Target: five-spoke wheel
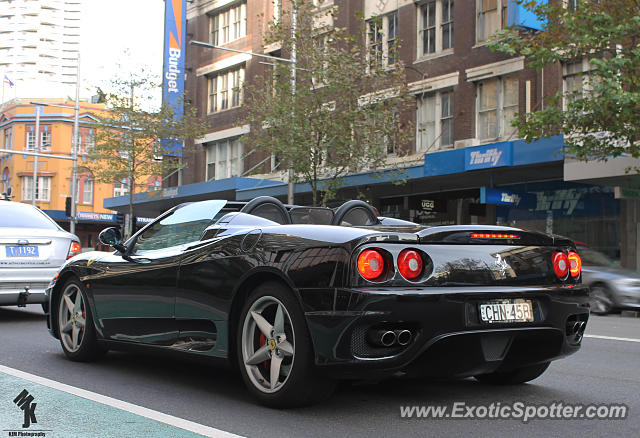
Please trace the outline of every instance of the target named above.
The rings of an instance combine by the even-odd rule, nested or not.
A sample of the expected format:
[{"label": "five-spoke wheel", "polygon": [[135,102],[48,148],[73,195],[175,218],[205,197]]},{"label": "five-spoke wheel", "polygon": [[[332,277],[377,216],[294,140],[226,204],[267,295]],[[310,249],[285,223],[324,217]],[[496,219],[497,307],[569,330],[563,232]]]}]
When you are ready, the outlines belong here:
[{"label": "five-spoke wheel", "polygon": [[76,352],[80,347],[85,332],[86,318],[86,306],[79,288],[75,283],[69,283],[62,293],[59,309],[59,322],[60,338],[66,350],[70,352]]},{"label": "five-spoke wheel", "polygon": [[64,352],[68,358],[77,361],[88,361],[94,359],[106,350],[99,346],[97,341],[90,308],[84,291],[81,284],[76,280],[69,280],[63,287],[57,301],[58,327],[59,338]]},{"label": "five-spoke wheel", "polygon": [[314,360],[312,341],[300,306],[292,291],[282,284],[275,282],[267,282],[257,287],[248,297],[238,320],[236,340],[238,365],[245,384],[257,399],[266,405],[273,407],[291,407],[307,405],[327,397],[334,389],[334,383],[317,373]]},{"label": "five-spoke wheel", "polygon": [[284,306],[277,298],[270,296],[263,296],[253,303],[245,318],[242,339],[242,349],[244,365],[248,375],[255,387],[267,393],[277,391],[286,381],[289,376],[295,357],[295,335],[290,316]]}]

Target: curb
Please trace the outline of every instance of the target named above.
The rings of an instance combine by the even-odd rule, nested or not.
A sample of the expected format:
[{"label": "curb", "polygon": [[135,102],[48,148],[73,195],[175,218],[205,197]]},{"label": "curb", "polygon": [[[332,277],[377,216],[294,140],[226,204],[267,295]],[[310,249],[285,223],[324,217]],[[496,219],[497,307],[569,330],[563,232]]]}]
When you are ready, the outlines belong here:
[{"label": "curb", "polygon": [[621,317],[640,318],[640,312],[636,311],[632,311],[624,310],[623,312],[622,310],[620,315]]}]

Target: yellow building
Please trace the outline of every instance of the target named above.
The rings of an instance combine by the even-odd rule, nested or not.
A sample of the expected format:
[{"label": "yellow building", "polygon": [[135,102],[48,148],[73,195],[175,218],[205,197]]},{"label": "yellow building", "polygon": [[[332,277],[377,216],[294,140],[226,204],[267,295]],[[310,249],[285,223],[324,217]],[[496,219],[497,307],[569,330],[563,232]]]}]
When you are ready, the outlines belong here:
[{"label": "yellow building", "polygon": [[[95,125],[98,121],[95,115],[107,110],[104,104],[81,102],[79,116],[79,142],[78,179],[76,193],[77,219],[76,233],[85,248],[95,247],[97,243],[97,235],[102,228],[115,224],[116,218],[112,211],[103,208],[103,199],[128,194],[127,184],[108,184],[95,182],[90,173],[82,171],[82,163],[85,159],[85,152],[94,142]],[[44,211],[68,231],[70,219],[65,213],[65,203],[71,192],[72,160],[39,157],[36,190],[36,205]],[[60,99],[38,99],[43,103],[70,106],[66,108],[47,106],[40,106],[40,153],[71,156],[74,116],[74,102]],[[35,147],[36,106],[26,100],[14,99],[0,108],[0,148],[5,149],[34,152]],[[13,201],[31,203],[33,198],[33,179],[34,157],[20,154],[0,153],[0,173],[2,185],[2,193],[6,193],[8,188],[12,189]],[[150,177],[144,189],[157,187],[160,182],[160,177]]]}]

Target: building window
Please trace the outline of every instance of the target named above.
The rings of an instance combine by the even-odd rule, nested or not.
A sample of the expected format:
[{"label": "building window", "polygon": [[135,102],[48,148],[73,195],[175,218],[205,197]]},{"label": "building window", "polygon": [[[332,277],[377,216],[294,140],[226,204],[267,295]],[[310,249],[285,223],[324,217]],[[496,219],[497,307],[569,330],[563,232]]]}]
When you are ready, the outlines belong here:
[{"label": "building window", "polygon": [[586,85],[588,73],[588,60],[578,60],[576,61],[566,62],[563,66],[563,89],[564,87],[563,100],[564,107],[566,110],[568,104],[576,100],[583,98],[586,90]]},{"label": "building window", "polygon": [[485,41],[497,31],[506,26],[507,16],[507,4],[508,0],[476,0],[477,4],[477,17],[476,22],[477,38],[477,42]]},{"label": "building window", "polygon": [[453,143],[453,91],[448,90],[421,96],[418,97],[417,124],[417,137],[416,151],[424,153],[452,147]]},{"label": "building window", "polygon": [[576,11],[579,7],[580,3],[579,0],[566,0],[566,4],[568,9],[571,11]]},{"label": "building window", "polygon": [[442,39],[442,50],[453,48],[454,38],[454,0],[444,0],[442,3],[442,17],[441,21]]},{"label": "building window", "polygon": [[244,170],[243,163],[243,144],[236,138],[207,144],[207,163],[206,180],[222,179],[234,176],[240,176]]},{"label": "building window", "polygon": [[114,185],[113,196],[115,197],[128,195],[129,194],[129,190],[127,182],[125,181],[126,182],[115,183]]},{"label": "building window", "polygon": [[246,36],[246,2],[241,3],[209,16],[209,39],[211,44],[216,45],[222,45]]},{"label": "building window", "polygon": [[208,113],[212,113],[217,111],[217,76],[213,76],[208,78]]},{"label": "building window", "polygon": [[382,30],[382,18],[378,18],[373,20],[368,23],[369,28],[368,31],[368,53],[370,64],[373,65],[380,64],[382,61],[383,52],[382,54],[382,37],[383,39]]},{"label": "building window", "polygon": [[[51,131],[46,128],[41,132],[40,145],[40,151],[49,151],[51,148]],[[26,146],[25,150],[30,151],[35,151],[35,131],[33,126],[31,126],[26,128],[29,130],[27,131]]]},{"label": "building window", "polygon": [[431,0],[419,5],[418,24],[419,33],[418,38],[418,57],[425,56],[445,50],[453,48],[454,34],[454,0]]},{"label": "building window", "polygon": [[477,135],[480,140],[509,139],[513,137],[517,132],[516,128],[510,125],[518,110],[518,105],[519,83],[517,75],[504,77],[495,78],[478,83],[477,88]]},{"label": "building window", "polygon": [[453,146],[453,91],[440,94],[441,100],[440,123],[440,146]]},{"label": "building window", "polygon": [[12,140],[12,128],[10,127],[5,129],[4,130],[4,149],[11,150],[13,145]]},{"label": "building window", "polygon": [[93,193],[94,181],[87,177],[77,178],[76,185],[76,204],[82,204],[89,205],[93,204]]},{"label": "building window", "polygon": [[369,61],[371,65],[391,65],[395,63],[396,59],[396,42],[398,34],[398,12],[393,12],[386,15],[376,17],[368,21],[368,36],[367,41]]},{"label": "building window", "polygon": [[241,106],[243,102],[243,93],[242,86],[244,82],[245,68],[243,67],[230,70],[208,77],[208,100],[207,109],[208,113],[212,113],[230,108]]},{"label": "building window", "polygon": [[395,54],[396,46],[396,40],[398,32],[398,16],[397,12],[387,15],[387,32],[386,43],[387,65],[391,65],[395,63],[396,58]]},{"label": "building window", "polygon": [[78,149],[80,154],[90,153],[95,147],[95,138],[92,132],[90,132],[78,137],[79,141]]},{"label": "building window", "polygon": [[283,0],[273,0],[273,16],[274,22],[278,22],[280,19],[282,6],[281,1]]},{"label": "building window", "polygon": [[10,186],[10,172],[8,168],[9,167],[5,167],[2,172],[1,176],[2,188],[2,194],[6,194]]},{"label": "building window", "polygon": [[46,130],[41,132],[41,137],[40,150],[43,151],[49,151],[51,148],[51,132],[48,130]]},{"label": "building window", "polygon": [[[36,188],[36,201],[49,202],[50,198],[51,177],[47,176],[38,176],[36,180],[37,181]],[[21,176],[22,182],[22,201],[32,201],[33,199],[32,195],[33,189],[33,176]]]}]

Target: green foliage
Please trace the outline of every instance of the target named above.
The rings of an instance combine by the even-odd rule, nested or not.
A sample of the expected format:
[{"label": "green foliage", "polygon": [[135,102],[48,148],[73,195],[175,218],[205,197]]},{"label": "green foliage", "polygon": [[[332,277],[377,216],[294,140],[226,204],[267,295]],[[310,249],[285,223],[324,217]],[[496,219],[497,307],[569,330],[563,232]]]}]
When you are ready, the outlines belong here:
[{"label": "green foliage", "polygon": [[87,152],[87,159],[84,170],[89,171],[97,181],[112,184],[127,181],[130,194],[129,214],[133,215],[133,196],[141,179],[156,175],[164,175],[180,166],[179,158],[167,156],[171,151],[165,149],[160,139],[171,138],[181,142],[204,135],[207,125],[196,116],[195,108],[185,105],[184,116],[176,120],[174,108],[164,105],[158,110],[145,109],[145,98],[157,87],[145,77],[122,79],[112,81],[111,87],[119,91],[105,95],[108,110],[94,115],[100,120],[95,129],[95,146]]},{"label": "green foliage", "polygon": [[515,29],[506,29],[498,33],[490,44],[492,49],[513,55],[518,54],[525,55],[529,63],[539,69],[550,65],[587,60],[589,68],[582,75],[586,90],[577,93],[559,92],[551,98],[545,101],[543,109],[519,117],[514,123],[527,141],[564,133],[567,152],[581,159],[605,160],[628,153],[635,158],[640,157],[640,0],[581,0],[577,10],[566,9],[561,1],[544,2],[529,0],[517,0],[537,15],[546,25],[542,32],[522,32]]},{"label": "green foliage", "polygon": [[[334,196],[346,174],[371,169],[381,168],[385,163],[388,148],[400,152],[407,143],[412,130],[411,126],[399,122],[400,114],[407,109],[410,101],[406,92],[404,68],[399,62],[387,67],[375,57],[375,53],[367,53],[367,47],[361,38],[347,33],[344,29],[321,25],[337,14],[335,7],[319,12],[310,0],[297,0],[297,31],[293,36],[291,30],[291,11],[286,11],[278,22],[270,22],[264,39],[266,44],[279,44],[284,57],[289,58],[295,41],[297,64],[294,93],[291,77],[293,68],[290,63],[279,62],[264,76],[245,86],[246,105],[248,113],[246,122],[251,124],[251,131],[246,140],[251,146],[276,155],[282,161],[281,170],[292,167],[297,179],[311,184],[314,206],[320,201],[324,204]],[[366,23],[360,18],[362,35],[366,34]],[[397,51],[397,45],[389,49],[392,56]]]}]

